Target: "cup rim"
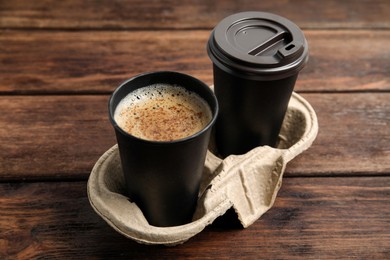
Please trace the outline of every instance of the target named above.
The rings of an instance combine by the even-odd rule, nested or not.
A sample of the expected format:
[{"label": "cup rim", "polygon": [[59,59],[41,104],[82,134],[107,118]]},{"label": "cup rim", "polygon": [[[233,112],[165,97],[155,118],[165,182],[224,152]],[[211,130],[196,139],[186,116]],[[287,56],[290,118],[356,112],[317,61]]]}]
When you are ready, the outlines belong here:
[{"label": "cup rim", "polygon": [[[214,93],[210,87],[202,81],[188,74],[183,73],[174,71],[169,71],[165,70],[163,71],[152,71],[138,74],[122,82],[112,93],[109,99],[108,105],[109,117],[111,123],[115,129],[125,136],[142,142],[154,145],[166,145],[170,144],[183,143],[191,140],[201,135],[212,127],[216,121],[217,117],[219,113],[219,106],[218,101]],[[141,77],[146,77],[154,74],[169,75],[174,75],[192,80],[199,85],[203,87],[214,102],[214,104],[210,104],[206,99],[202,97],[206,102],[211,109],[212,117],[209,123],[199,131],[191,135],[182,138],[169,141],[165,141],[149,140],[138,137],[127,132],[120,127],[115,120],[114,117],[116,106],[114,106],[114,100],[116,96],[120,91],[124,87],[131,82]]]}]

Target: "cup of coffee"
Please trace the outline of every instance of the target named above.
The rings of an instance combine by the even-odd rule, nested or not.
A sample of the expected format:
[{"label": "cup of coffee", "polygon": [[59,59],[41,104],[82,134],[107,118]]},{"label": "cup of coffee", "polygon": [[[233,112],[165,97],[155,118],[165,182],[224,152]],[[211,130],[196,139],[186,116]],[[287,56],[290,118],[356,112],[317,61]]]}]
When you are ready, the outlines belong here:
[{"label": "cup of coffee", "polygon": [[209,142],[211,130],[218,113],[218,102],[212,90],[205,84],[199,80],[188,75],[176,72],[163,71],[143,74],[134,77],[121,84],[113,93],[109,101],[109,114],[110,120],[115,130],[123,171],[130,200],[136,203],[143,213],[150,225],[163,227],[181,225],[190,222],[196,207],[200,183]]},{"label": "cup of coffee", "polygon": [[219,154],[223,157],[233,154],[243,154],[255,147],[263,145],[276,146],[283,119],[299,72],[305,65],[308,59],[308,44],[302,31],[292,22],[280,16],[263,12],[243,12],[226,17],[216,26],[212,32],[207,45],[208,54],[213,63],[214,85],[215,92],[220,106],[220,110],[216,126],[216,142]]}]

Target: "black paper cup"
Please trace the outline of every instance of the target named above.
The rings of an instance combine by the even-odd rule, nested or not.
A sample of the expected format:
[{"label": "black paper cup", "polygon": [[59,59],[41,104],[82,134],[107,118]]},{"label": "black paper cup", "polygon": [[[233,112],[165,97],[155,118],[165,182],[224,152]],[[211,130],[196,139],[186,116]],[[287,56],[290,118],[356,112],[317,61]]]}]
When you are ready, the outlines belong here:
[{"label": "black paper cup", "polygon": [[219,154],[223,157],[233,154],[243,154],[255,147],[265,145],[275,147],[287,107],[299,72],[306,65],[308,58],[308,45],[303,33],[297,25],[282,17],[273,14],[261,12],[244,12],[229,16],[221,21],[212,32],[207,45],[208,54],[213,63],[214,81],[215,92],[220,106],[220,111],[216,125],[216,142]]},{"label": "black paper cup", "polygon": [[[191,221],[195,210],[198,197],[198,193],[210,136],[211,129],[216,119],[218,112],[218,103],[214,94],[208,86],[199,80],[188,75],[175,72],[162,71],[143,74],[132,78],[121,84],[113,93],[109,101],[109,118],[115,130],[121,161],[129,198],[137,204],[150,224],[156,226],[175,226],[185,224]],[[200,131],[188,137],[172,141],[150,141],[138,138],[126,132],[118,126],[114,119],[115,110],[120,101],[129,93],[137,89],[158,83],[177,84],[192,92],[196,93],[206,101],[212,112],[212,121]]]}]

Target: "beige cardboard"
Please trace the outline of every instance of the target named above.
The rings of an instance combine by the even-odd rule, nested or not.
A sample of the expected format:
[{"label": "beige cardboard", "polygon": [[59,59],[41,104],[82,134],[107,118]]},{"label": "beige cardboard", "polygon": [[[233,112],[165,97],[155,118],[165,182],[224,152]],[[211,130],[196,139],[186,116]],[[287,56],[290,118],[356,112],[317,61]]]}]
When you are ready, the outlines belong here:
[{"label": "beige cardboard", "polygon": [[88,197],[93,208],[105,221],[117,231],[127,237],[144,244],[155,244],[174,245],[182,243],[200,232],[219,216],[224,214],[229,208],[233,207],[243,227],[247,227],[254,223],[263,214],[272,207],[278,192],[281,186],[283,173],[288,162],[311,146],[318,132],[318,124],[316,115],[313,109],[307,101],[297,94],[293,92],[279,137],[278,149],[267,146],[258,147],[243,155],[232,155],[222,160],[209,151],[206,160],[197,209],[194,215],[193,222],[185,225],[173,227],[156,227],[149,225],[142,213],[135,203],[131,203],[125,195],[125,185],[117,146],[114,146],[102,155],[95,165],[88,180]]}]

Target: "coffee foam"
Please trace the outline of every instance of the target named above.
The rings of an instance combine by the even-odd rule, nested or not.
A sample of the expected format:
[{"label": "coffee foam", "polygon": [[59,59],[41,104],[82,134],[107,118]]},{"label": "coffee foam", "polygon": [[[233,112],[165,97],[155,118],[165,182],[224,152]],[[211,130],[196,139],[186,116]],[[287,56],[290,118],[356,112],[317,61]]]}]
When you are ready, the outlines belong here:
[{"label": "coffee foam", "polygon": [[197,94],[177,85],[163,84],[154,84],[149,86],[138,89],[130,93],[120,101],[115,111],[114,118],[119,127],[125,131],[141,139],[159,141],[170,141],[184,138],[192,135],[200,131],[211,121],[212,115],[210,108],[204,99]]}]

